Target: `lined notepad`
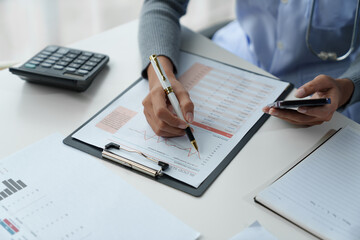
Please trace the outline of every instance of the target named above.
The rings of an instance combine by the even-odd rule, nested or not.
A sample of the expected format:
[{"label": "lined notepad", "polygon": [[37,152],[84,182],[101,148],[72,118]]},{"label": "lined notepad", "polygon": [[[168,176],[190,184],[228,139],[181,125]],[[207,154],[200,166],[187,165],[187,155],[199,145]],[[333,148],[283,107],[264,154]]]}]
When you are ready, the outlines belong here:
[{"label": "lined notepad", "polygon": [[292,169],[256,196],[255,200],[265,206],[317,236],[326,239],[337,239],[356,240],[360,239],[360,130],[347,126],[339,131],[307,157]]}]

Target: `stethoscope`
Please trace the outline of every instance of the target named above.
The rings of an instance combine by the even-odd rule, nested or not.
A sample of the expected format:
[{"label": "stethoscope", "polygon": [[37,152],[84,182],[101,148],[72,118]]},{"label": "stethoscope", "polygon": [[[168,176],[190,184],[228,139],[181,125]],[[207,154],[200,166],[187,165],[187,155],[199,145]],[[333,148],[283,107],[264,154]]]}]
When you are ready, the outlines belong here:
[{"label": "stethoscope", "polygon": [[340,61],[346,59],[353,51],[355,47],[356,37],[357,34],[358,16],[360,5],[360,0],[357,1],[357,7],[355,15],[354,24],[350,46],[347,52],[341,56],[337,56],[336,52],[332,52],[320,51],[320,53],[316,52],[311,46],[309,42],[310,34],[312,27],[313,16],[315,5],[315,0],[313,0],[308,24],[306,34],[306,44],[309,50],[316,56],[325,61],[328,60],[336,61]]}]

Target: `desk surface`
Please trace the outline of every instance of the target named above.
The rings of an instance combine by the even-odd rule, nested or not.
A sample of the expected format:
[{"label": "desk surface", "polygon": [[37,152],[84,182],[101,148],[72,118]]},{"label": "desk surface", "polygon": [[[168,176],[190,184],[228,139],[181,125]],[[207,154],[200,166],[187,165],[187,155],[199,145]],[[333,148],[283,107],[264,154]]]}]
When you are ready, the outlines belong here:
[{"label": "desk surface", "polygon": [[[298,127],[275,118],[270,118],[240,152],[201,198],[197,198],[166,186],[147,179],[110,163],[102,163],[130,184],[202,234],[202,239],[227,239],[241,231],[255,220],[259,221],[263,226],[280,239],[315,239],[313,236],[257,204],[253,202],[253,197],[286,170],[295,163],[310,149],[315,145],[332,129],[337,129],[348,124],[357,125],[340,114],[336,113],[331,121],[319,126],[309,127]],[[16,151],[55,132],[59,132],[66,136],[91,117],[139,77],[141,65],[139,52],[137,44],[137,32],[138,22],[134,21],[76,43],[69,46],[107,54],[111,57],[107,68],[100,74],[87,91],[80,93],[27,83],[7,71],[0,71],[0,100],[1,118],[0,131],[1,135],[0,146],[0,159]],[[223,61],[239,67],[248,68],[259,72],[263,71],[245,62],[215,45],[209,40],[186,29],[183,32],[182,49],[208,57]],[[34,54],[40,50],[36,49]]]}]

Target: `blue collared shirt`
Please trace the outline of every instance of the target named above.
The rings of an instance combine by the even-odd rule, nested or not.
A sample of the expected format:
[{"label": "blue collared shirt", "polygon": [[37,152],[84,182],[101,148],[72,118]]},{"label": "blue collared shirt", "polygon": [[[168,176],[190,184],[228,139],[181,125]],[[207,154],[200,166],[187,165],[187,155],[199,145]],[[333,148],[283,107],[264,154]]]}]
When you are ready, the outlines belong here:
[{"label": "blue collared shirt", "polygon": [[[346,60],[339,62],[324,61],[313,55],[306,45],[305,37],[311,9],[312,0],[238,0],[236,7],[237,19],[216,33],[213,38],[216,43],[246,60],[287,81],[294,83],[295,87],[299,87],[319,74],[325,74],[336,78],[344,72],[355,57],[357,50]],[[357,0],[316,0],[309,44],[318,52],[323,50],[336,52],[339,56],[345,53],[350,46]]]}]

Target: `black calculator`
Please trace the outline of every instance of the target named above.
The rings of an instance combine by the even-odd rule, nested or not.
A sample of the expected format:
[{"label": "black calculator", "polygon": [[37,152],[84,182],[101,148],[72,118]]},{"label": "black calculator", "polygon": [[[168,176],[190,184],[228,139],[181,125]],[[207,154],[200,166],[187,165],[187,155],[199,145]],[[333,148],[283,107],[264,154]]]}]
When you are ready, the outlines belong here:
[{"label": "black calculator", "polygon": [[83,91],[88,88],[96,76],[106,65],[109,60],[107,55],[59,46],[51,45],[45,48],[33,57],[19,67],[12,67],[9,69],[12,73],[17,75],[22,79],[31,82],[55,86],[78,91]]}]

